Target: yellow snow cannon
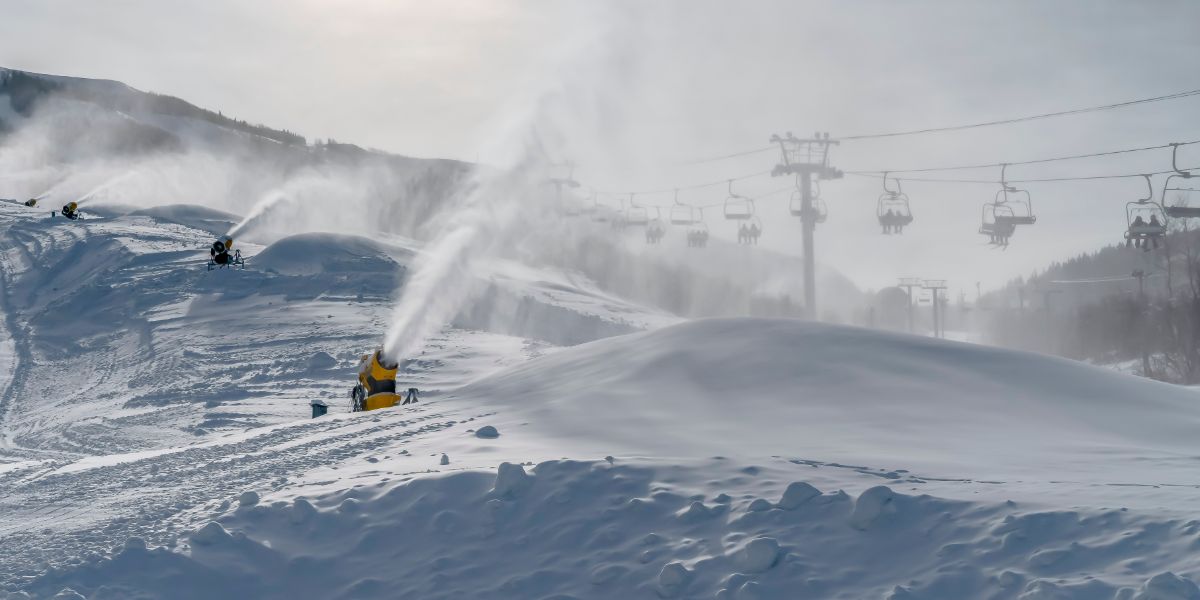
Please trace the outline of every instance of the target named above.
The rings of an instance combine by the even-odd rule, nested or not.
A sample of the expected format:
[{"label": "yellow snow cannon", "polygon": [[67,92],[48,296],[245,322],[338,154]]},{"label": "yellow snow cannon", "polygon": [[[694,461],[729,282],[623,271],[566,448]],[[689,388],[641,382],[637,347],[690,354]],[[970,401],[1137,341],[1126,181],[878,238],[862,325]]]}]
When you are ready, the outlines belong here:
[{"label": "yellow snow cannon", "polygon": [[24,202],[24,205],[28,207],[36,207],[38,200],[37,198],[30,198],[30,199]]},{"label": "yellow snow cannon", "polygon": [[63,216],[70,219],[77,219],[79,216],[78,211],[77,213],[78,205],[76,201],[72,201],[65,204],[61,210],[62,217]]},{"label": "yellow snow cannon", "polygon": [[210,259],[206,267],[210,271],[216,268],[221,268],[228,267],[233,268],[240,265],[243,270],[245,267],[245,262],[240,253],[240,249],[238,250],[233,249],[233,238],[229,236],[223,236],[214,242],[210,248]]},{"label": "yellow snow cannon", "polygon": [[351,394],[353,400],[352,411],[367,411],[392,407],[401,402],[401,396],[397,393],[396,378],[398,367],[398,363],[388,361],[382,354],[382,348],[370,355],[362,356],[362,365],[358,374],[358,382]]}]

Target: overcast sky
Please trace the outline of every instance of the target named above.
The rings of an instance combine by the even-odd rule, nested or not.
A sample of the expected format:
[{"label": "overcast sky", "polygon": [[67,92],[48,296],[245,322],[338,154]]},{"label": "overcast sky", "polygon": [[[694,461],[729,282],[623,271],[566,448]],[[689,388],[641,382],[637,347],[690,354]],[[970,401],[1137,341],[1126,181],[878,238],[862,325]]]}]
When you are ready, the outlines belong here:
[{"label": "overcast sky", "polygon": [[[1200,88],[1200,2],[1078,0],[1073,2],[855,1],[641,1],[215,0],[0,0],[0,66],[50,73],[116,79],[143,90],[170,94],[238,118],[409,155],[491,161],[483,142],[534,89],[562,86],[563,110],[580,113],[558,151],[580,162],[579,179],[604,191],[669,188],[769,170],[777,158],[769,153],[687,167],[680,161],[762,147],[773,132],[828,130],[835,136],[958,124],[1094,105]],[[868,287],[881,287],[902,276],[950,279],[955,288],[995,285],[1054,261],[1121,239],[1125,203],[1145,190],[1140,180],[1030,184],[1039,224],[1017,232],[1008,251],[993,250],[977,232],[981,206],[998,185],[908,183],[916,221],[903,237],[881,237],[873,216],[879,181],[850,177],[823,185],[830,218],[818,231],[818,258]],[[1019,125],[873,141],[847,141],[834,152],[834,164],[846,170],[907,168],[1023,160],[1200,139],[1200,97]],[[1010,178],[1143,172],[1169,167],[1168,151],[1010,169]],[[799,222],[786,214],[786,194],[760,204],[764,246],[795,253],[799,247]],[[741,183],[737,191],[752,195],[781,188],[789,182],[763,177]],[[683,195],[692,202],[719,201],[725,192],[719,187]],[[996,179],[999,172],[986,170],[928,175]],[[1200,167],[1199,145],[1183,152],[1182,163]],[[713,212],[710,225],[724,234],[735,228]],[[645,202],[670,202],[668,195],[642,197]]]}]

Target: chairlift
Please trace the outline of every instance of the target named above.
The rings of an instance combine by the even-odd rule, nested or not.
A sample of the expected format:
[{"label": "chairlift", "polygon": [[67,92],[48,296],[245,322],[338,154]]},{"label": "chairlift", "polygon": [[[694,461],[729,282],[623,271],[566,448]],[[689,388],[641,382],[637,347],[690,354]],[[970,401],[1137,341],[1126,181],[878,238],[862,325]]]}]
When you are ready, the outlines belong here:
[{"label": "chairlift", "polygon": [[729,194],[724,203],[723,208],[724,217],[729,220],[749,220],[754,216],[755,210],[754,201],[749,198],[735,194],[732,189],[732,184],[733,180],[728,180]]},{"label": "chairlift", "polygon": [[610,207],[600,203],[597,194],[593,193],[593,203],[591,212],[592,220],[598,223],[607,223],[614,220],[615,215],[613,209]]},{"label": "chairlift", "polygon": [[1126,204],[1127,229],[1124,236],[1127,247],[1135,247],[1148,251],[1153,247],[1158,247],[1159,241],[1167,234],[1167,215],[1162,205],[1153,201],[1153,190],[1150,175],[1144,175],[1148,190],[1147,197],[1137,199]]},{"label": "chairlift", "polygon": [[[1172,187],[1172,180],[1176,178],[1189,179],[1193,178],[1193,173],[1179,169],[1176,162],[1179,143],[1172,143],[1172,168],[1174,172],[1168,176],[1163,186],[1162,195],[1160,204],[1168,217],[1179,218],[1200,218],[1200,206],[1190,206],[1189,201],[1191,194],[1200,192],[1200,189],[1188,187]],[[1168,205],[1166,196],[1168,191],[1176,192],[1175,197],[1175,203]]]},{"label": "chairlift", "polygon": [[678,190],[675,190],[674,202],[669,211],[669,220],[672,225],[679,225],[686,226],[695,224],[699,219],[698,213],[695,207],[681,203],[678,198]]},{"label": "chairlift", "polygon": [[1014,222],[1015,217],[1012,207],[1001,201],[994,200],[983,205],[979,233],[990,237],[989,243],[993,245],[1007,247],[1010,238],[1015,231],[1016,226]]},{"label": "chairlift", "polygon": [[624,212],[624,221],[625,225],[644,226],[649,222],[649,216],[647,208],[643,206],[637,205],[634,199],[634,194],[631,193],[629,197],[629,206]]},{"label": "chairlift", "polygon": [[[892,190],[887,186],[888,174],[886,171],[883,175],[883,184],[884,192],[877,198],[877,218],[884,234],[901,233],[904,227],[910,224],[913,220],[909,198],[902,190],[900,179],[895,179],[896,189]],[[994,210],[991,215],[996,216]]]},{"label": "chairlift", "polygon": [[1027,190],[1005,185],[995,196],[994,202],[1007,206],[1009,209],[1006,214],[997,213],[997,217],[1007,224],[1012,225],[1031,225],[1036,223],[1036,217],[1032,212],[1031,196]]}]

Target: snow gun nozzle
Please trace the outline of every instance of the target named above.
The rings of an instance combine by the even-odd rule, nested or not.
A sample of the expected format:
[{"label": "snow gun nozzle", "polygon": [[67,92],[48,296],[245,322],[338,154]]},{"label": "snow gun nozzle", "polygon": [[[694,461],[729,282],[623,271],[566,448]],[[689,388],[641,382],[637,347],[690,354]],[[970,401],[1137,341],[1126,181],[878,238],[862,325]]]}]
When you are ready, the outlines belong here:
[{"label": "snow gun nozzle", "polygon": [[395,361],[385,356],[382,350],[377,350],[373,356],[375,362],[384,369],[391,371],[398,369],[399,365],[398,361]]}]

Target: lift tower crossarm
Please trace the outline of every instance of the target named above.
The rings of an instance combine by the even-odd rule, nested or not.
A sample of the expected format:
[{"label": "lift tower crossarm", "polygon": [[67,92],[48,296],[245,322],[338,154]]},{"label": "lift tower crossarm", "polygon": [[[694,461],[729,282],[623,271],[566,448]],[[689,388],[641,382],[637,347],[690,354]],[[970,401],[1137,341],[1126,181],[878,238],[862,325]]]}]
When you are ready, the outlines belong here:
[{"label": "lift tower crossarm", "polygon": [[932,302],[934,333],[934,338],[940,338],[944,337],[944,331],[941,325],[939,291],[947,289],[945,280],[924,280],[922,283],[922,288],[931,291],[932,295]]}]

